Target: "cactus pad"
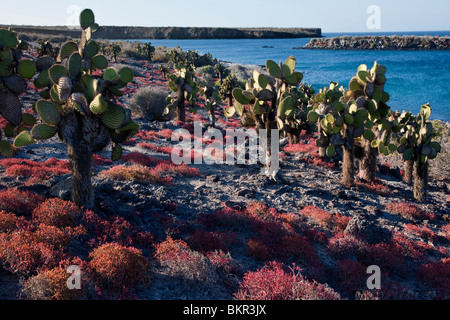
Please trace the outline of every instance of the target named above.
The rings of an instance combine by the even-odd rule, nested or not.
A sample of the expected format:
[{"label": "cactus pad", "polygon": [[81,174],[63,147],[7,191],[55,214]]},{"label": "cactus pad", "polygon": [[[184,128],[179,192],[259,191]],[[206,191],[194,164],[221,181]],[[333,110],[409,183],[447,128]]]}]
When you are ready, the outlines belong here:
[{"label": "cactus pad", "polygon": [[16,126],[20,124],[22,120],[21,104],[19,98],[14,94],[9,91],[3,93],[0,89],[0,114],[8,121],[12,124]]},{"label": "cactus pad", "polygon": [[111,129],[118,129],[122,124],[125,119],[126,113],[125,115],[125,110],[121,107],[111,103],[108,106],[108,108],[102,117],[102,123],[107,127]]},{"label": "cactus pad", "polygon": [[55,127],[50,126],[46,124],[37,124],[32,128],[31,133],[33,139],[38,140],[43,140],[48,139],[54,136],[57,132]]},{"label": "cactus pad", "polygon": [[37,70],[36,66],[33,61],[29,60],[24,60],[19,64],[18,68],[18,72],[22,78],[30,79],[35,75]]},{"label": "cactus pad", "polygon": [[54,126],[58,125],[61,119],[61,117],[58,111],[58,109],[56,105],[49,101],[43,100],[39,100],[36,104],[36,111],[39,115],[41,117],[42,121],[49,125]]},{"label": "cactus pad", "polygon": [[22,131],[15,139],[13,144],[14,146],[14,147],[18,148],[33,144],[36,142],[29,131]]}]

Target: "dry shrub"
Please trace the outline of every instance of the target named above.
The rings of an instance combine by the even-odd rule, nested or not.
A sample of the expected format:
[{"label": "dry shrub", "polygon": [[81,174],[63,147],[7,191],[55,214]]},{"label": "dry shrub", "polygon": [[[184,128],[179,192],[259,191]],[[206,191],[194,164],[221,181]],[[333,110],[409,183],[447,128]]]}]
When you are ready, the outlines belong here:
[{"label": "dry shrub", "polygon": [[164,242],[156,245],[156,251],[155,256],[162,266],[167,268],[171,276],[180,276],[192,280],[196,280],[208,282],[212,281],[216,278],[215,271],[210,262],[204,255],[196,251],[191,250],[187,244],[187,243],[181,240],[175,240],[169,236]]},{"label": "dry shrub", "polygon": [[160,121],[169,121],[173,118],[173,113],[165,116],[163,114],[165,109],[167,105],[166,98],[169,93],[166,89],[159,87],[145,87],[136,92],[133,97],[129,108],[131,109],[133,117],[140,118],[145,118],[152,119]]}]

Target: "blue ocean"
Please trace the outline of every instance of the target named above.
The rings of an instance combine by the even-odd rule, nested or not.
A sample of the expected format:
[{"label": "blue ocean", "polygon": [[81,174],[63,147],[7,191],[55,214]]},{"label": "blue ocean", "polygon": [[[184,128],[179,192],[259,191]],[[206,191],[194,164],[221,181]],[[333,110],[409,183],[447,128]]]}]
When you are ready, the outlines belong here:
[{"label": "blue ocean", "polygon": [[[450,122],[450,51],[339,51],[317,50],[296,50],[292,48],[302,47],[308,43],[310,39],[247,39],[243,40],[147,40],[155,46],[180,47],[184,50],[196,50],[201,54],[211,53],[215,57],[221,60],[235,63],[259,65],[265,65],[266,60],[284,61],[291,55],[296,57],[298,63],[297,70],[304,73],[304,82],[312,85],[316,91],[328,85],[331,80],[347,87],[350,80],[356,73],[357,68],[361,64],[373,65],[375,60],[387,67],[387,79],[386,90],[391,96],[390,105],[392,109],[401,111],[405,110],[418,113],[422,104],[430,103],[433,109],[433,118]],[[444,32],[383,33],[385,35],[433,35],[450,36],[450,31]],[[364,34],[324,34],[325,38],[343,35],[363,35]]]}]

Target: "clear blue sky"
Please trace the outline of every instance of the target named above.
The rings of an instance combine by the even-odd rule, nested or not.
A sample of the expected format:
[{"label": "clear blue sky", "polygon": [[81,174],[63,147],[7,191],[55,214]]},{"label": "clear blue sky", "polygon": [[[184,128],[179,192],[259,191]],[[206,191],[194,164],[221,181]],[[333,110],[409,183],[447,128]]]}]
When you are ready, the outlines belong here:
[{"label": "clear blue sky", "polygon": [[219,1],[209,0],[131,0],[111,1],[99,0],[95,1],[63,0],[56,1],[42,0],[0,0],[0,24],[61,25],[67,25],[71,18],[68,8],[74,5],[82,9],[89,7],[93,9],[100,25],[136,26],[170,26],[241,27],[320,27],[325,32],[361,32],[374,31],[368,29],[366,23],[369,16],[366,9],[371,5],[376,5],[380,7],[381,29],[375,31],[425,31],[450,30],[450,0],[368,0],[322,0],[318,1],[302,0],[226,0]]}]

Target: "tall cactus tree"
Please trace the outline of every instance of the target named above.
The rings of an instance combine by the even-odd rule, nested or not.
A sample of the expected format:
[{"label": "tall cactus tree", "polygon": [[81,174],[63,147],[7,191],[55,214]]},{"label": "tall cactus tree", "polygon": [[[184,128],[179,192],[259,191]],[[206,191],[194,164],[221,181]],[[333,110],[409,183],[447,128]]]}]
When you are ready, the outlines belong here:
[{"label": "tall cactus tree", "polygon": [[224,78],[227,71],[227,69],[225,65],[219,61],[214,67],[214,70],[217,75],[218,73],[220,85],[224,84],[223,83]]},{"label": "tall cactus tree", "polygon": [[441,151],[441,147],[439,143],[433,140],[434,136],[433,123],[429,120],[432,110],[429,103],[422,106],[419,114],[415,117],[410,117],[405,126],[400,130],[403,135],[400,140],[400,145],[398,148],[398,152],[403,154],[404,161],[413,161],[414,188],[413,186],[414,198],[418,201],[424,201],[426,197],[428,189],[428,180],[429,160],[436,158],[438,153]]},{"label": "tall cactus tree", "polygon": [[233,96],[235,100],[234,106],[228,108],[225,113],[226,117],[231,117],[237,114],[241,117],[241,122],[250,123],[255,124],[258,132],[262,129],[266,130],[267,134],[267,143],[264,147],[266,152],[266,174],[276,179],[276,172],[270,172],[271,146],[272,137],[271,132],[274,128],[285,133],[285,119],[290,117],[298,107],[298,100],[296,94],[291,93],[291,89],[299,86],[303,78],[302,73],[295,71],[297,63],[295,57],[290,56],[284,63],[279,64],[269,59],[266,64],[266,68],[272,78],[270,84],[268,77],[255,70],[253,76],[246,85],[246,90],[239,88],[233,89]]},{"label": "tall cactus tree", "polygon": [[384,91],[386,80],[386,67],[375,62],[373,68],[369,70],[366,65],[361,65],[358,69],[357,74],[350,82],[350,90],[347,94],[347,99],[354,98],[357,103],[358,107],[365,108],[369,113],[369,118],[366,124],[366,128],[372,130],[373,134],[366,134],[362,140],[364,153],[363,157],[360,162],[359,174],[359,178],[370,183],[374,182],[376,173],[377,163],[377,158],[379,153],[387,154],[395,150],[394,146],[389,144],[389,136],[391,132],[392,126],[388,119],[390,115],[390,108],[387,104],[390,97],[388,93]]},{"label": "tall cactus tree", "polygon": [[[21,60],[22,50],[26,48],[27,44],[18,40],[15,34],[10,30],[0,29],[0,114],[9,122],[4,129],[4,136],[11,139],[17,133],[24,130],[24,124],[29,126],[34,124],[34,118],[29,114],[22,114],[22,107],[19,96],[26,91],[28,85],[27,80],[29,80],[36,74],[36,65],[30,60]],[[3,156],[10,156],[14,153],[10,143],[7,139],[3,139],[3,135],[0,130],[0,154]]]},{"label": "tall cactus tree", "polygon": [[327,156],[331,157],[335,155],[337,147],[342,147],[343,151],[342,179],[341,183],[346,187],[350,188],[354,183],[354,176],[355,140],[363,135],[370,134],[371,130],[365,130],[365,124],[367,120],[368,114],[367,110],[362,106],[358,106],[357,102],[352,98],[348,103],[345,98],[346,94],[344,90],[339,88],[337,83],[331,83],[329,87],[324,88],[315,98],[316,103],[313,111],[309,112],[308,117],[310,122],[314,123],[318,122],[319,132],[319,137],[316,142],[318,146],[324,150]]},{"label": "tall cactus tree", "polygon": [[287,113],[284,120],[285,122],[285,130],[289,140],[289,144],[295,144],[299,143],[299,139],[300,135],[303,130],[308,134],[314,132],[316,126],[308,121],[308,114],[314,107],[308,102],[314,97],[315,92],[311,85],[303,84],[299,88],[293,87],[290,90],[293,95],[297,100],[297,107],[293,112]]},{"label": "tall cactus tree", "polygon": [[198,97],[197,95],[200,91],[198,84],[194,80],[194,70],[192,64],[179,63],[174,66],[175,73],[170,75],[169,78],[168,86],[176,95],[169,95],[166,100],[170,103],[166,108],[164,114],[168,114],[172,109],[176,109],[177,121],[185,122],[186,118],[185,106],[187,101],[190,108],[190,113],[196,113],[196,105]]},{"label": "tall cactus tree", "polygon": [[212,128],[215,128],[216,119],[215,114],[215,112],[221,100],[219,93],[219,87],[215,85],[212,81],[205,81],[202,85],[201,93],[202,93],[205,99],[205,109],[207,109],[209,113],[211,125]]},{"label": "tall cactus tree", "polygon": [[228,103],[228,107],[232,107],[233,105],[233,97],[232,93],[235,88],[240,87],[241,87],[241,85],[237,78],[235,74],[232,73],[225,78],[222,83],[218,82],[217,84],[221,86],[220,87],[219,93],[222,99],[227,101]]},{"label": "tall cactus tree", "polygon": [[[57,63],[41,72],[36,81],[43,89],[47,83],[50,88],[41,92],[42,97],[48,95],[47,99],[38,100],[35,105],[35,110],[39,117],[38,123],[34,125],[30,132],[25,130],[17,136],[14,142],[15,147],[21,147],[33,143],[37,140],[45,140],[57,135],[67,147],[68,155],[73,177],[71,195],[74,202],[81,206],[92,208],[94,204],[94,196],[91,182],[92,162],[93,154],[102,150],[112,143],[112,159],[117,160],[121,157],[122,151],[121,143],[137,132],[138,126],[131,118],[130,112],[115,102],[116,97],[122,95],[120,90],[133,80],[133,71],[126,67],[117,72],[112,68],[108,68],[108,60],[103,56],[98,54],[99,48],[98,43],[91,39],[98,26],[95,22],[94,13],[89,9],[84,9],[80,15],[80,22],[82,30],[81,44],[70,41],[62,45],[57,59]],[[103,70],[102,76],[92,74],[94,70]]]}]

